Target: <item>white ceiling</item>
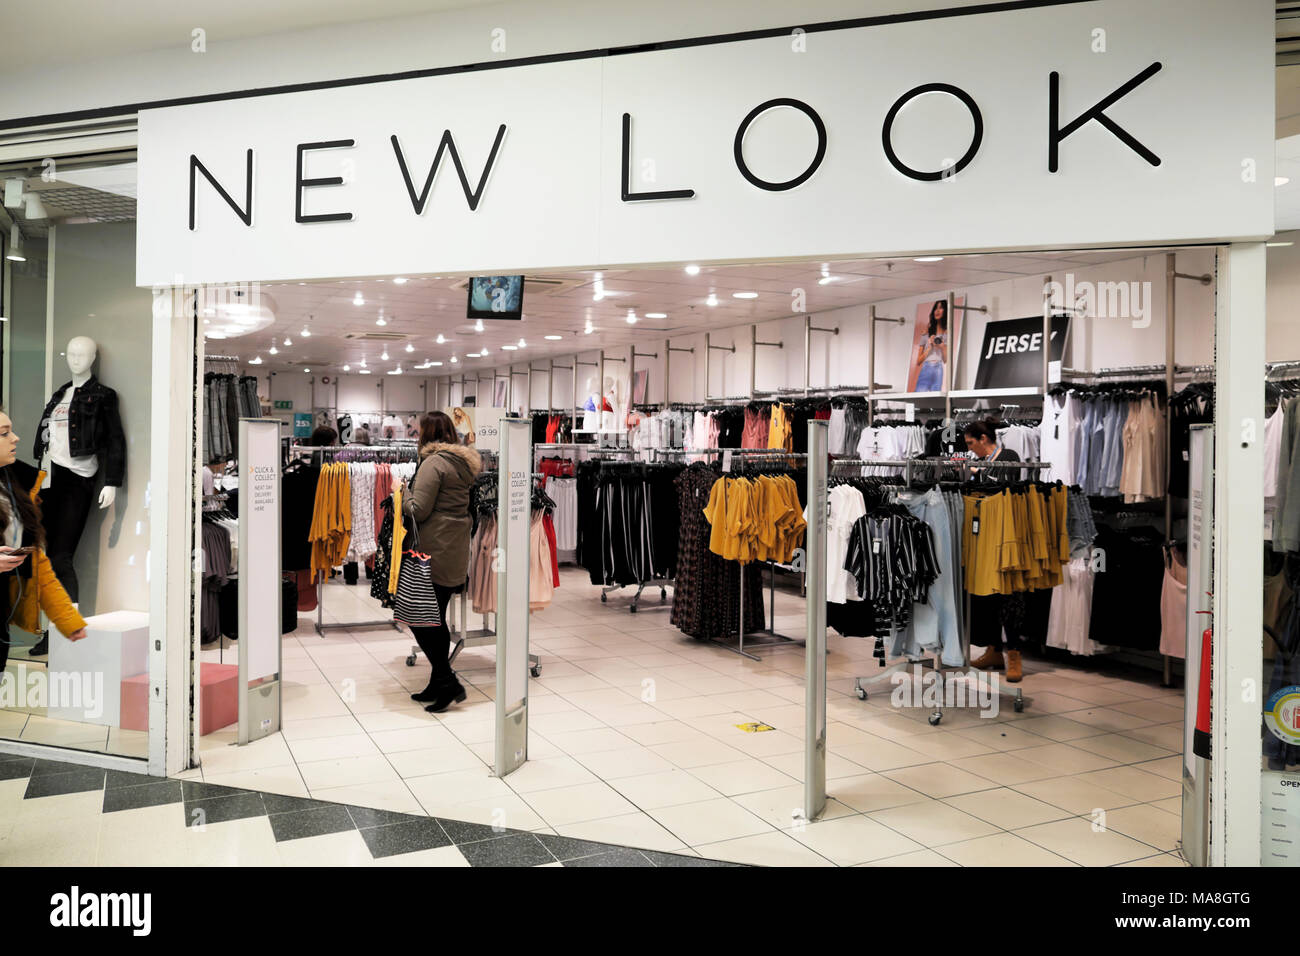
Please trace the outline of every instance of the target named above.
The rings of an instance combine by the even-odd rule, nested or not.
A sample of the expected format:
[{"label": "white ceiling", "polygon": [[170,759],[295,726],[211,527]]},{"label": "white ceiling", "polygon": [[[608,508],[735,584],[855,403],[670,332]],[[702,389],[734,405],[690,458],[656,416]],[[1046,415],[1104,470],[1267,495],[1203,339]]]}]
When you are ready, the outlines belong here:
[{"label": "white ceiling", "polygon": [[[523,321],[485,321],[482,334],[467,319],[463,276],[411,277],[401,286],[388,279],[263,285],[275,304],[277,319],[270,329],[234,339],[208,340],[207,352],[238,356],[243,364],[260,355],[263,370],[340,371],[345,363],[357,371],[363,358],[374,373],[396,369],[434,376],[599,348],[656,343],[668,338],[852,306],[1044,273],[1062,264],[1083,265],[1132,258],[1133,251],[1111,250],[1097,252],[954,256],[932,264],[910,260],[858,260],[826,263],[835,281],[821,285],[823,262],[705,267],[694,277],[679,269],[614,270],[601,273],[606,298],[593,301],[597,272],[543,274],[562,283],[555,291],[526,286]],[[393,342],[358,342],[344,337],[349,333],[378,333],[401,336]],[[794,310],[794,290],[802,288],[807,296],[803,311]],[[759,292],[757,299],[736,299],[737,291]],[[502,351],[522,338],[527,342],[524,349]],[[625,321],[629,308],[639,317],[635,326]],[[416,370],[426,361],[441,361],[444,365]],[[665,312],[666,319],[645,318],[647,312]],[[485,346],[491,351],[483,358],[469,356]],[[711,292],[717,296],[717,307],[706,304]],[[547,334],[563,336],[558,342],[544,339]],[[594,333],[583,332],[589,318]],[[279,354],[268,354],[273,340]],[[359,291],[364,305],[353,304]],[[377,325],[381,309],[386,325]],[[440,332],[447,342],[435,343]],[[300,335],[306,325],[311,337]]]},{"label": "white ceiling", "polygon": [[44,69],[64,64],[191,45],[191,30],[204,28],[209,44],[241,38],[309,29],[315,27],[433,13],[443,10],[486,5],[499,0],[347,0],[225,0],[219,3],[177,2],[173,0],[114,0],[105,3],[82,0],[43,0],[36,15],[21,16],[17,7],[12,9],[7,26],[14,26],[2,56],[3,72]]}]

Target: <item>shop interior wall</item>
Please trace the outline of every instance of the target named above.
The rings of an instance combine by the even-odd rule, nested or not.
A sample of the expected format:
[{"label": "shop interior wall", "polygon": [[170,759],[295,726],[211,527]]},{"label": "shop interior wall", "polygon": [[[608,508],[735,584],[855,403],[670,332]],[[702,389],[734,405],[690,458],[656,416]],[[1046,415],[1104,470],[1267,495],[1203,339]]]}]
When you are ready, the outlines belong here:
[{"label": "shop interior wall", "polygon": [[[658,0],[654,4],[610,3],[606,0],[514,1],[418,15],[280,31],[262,36],[230,35],[219,16],[184,19],[151,49],[90,30],[81,46],[67,46],[49,64],[22,62],[0,69],[7,95],[0,102],[0,120],[155,101],[163,97],[183,97],[349,77],[380,75],[446,66],[613,47],[755,29],[791,26],[792,19],[811,23],[933,8],[933,0],[805,0],[795,12],[785,0],[719,0],[705,5],[691,0]],[[946,0],[946,7],[970,6],[979,0]],[[102,51],[116,45],[129,51],[105,58]],[[203,29],[201,49],[192,31]]]},{"label": "shop interior wall", "polygon": [[[1267,315],[1266,352],[1269,361],[1300,361],[1300,322],[1297,318],[1297,305],[1300,301],[1300,246],[1278,246],[1267,249]],[[1278,237],[1285,241],[1295,238],[1293,234]]]},{"label": "shop interior wall", "polygon": [[71,378],[63,354],[68,340],[81,334],[93,338],[100,346],[95,371],[100,381],[117,392],[126,445],[126,478],[112,507],[103,511],[93,506],[75,558],[83,615],[122,609],[148,610],[149,513],[147,492],[150,472],[152,315],[152,292],[135,287],[135,223],[123,222],[57,226],[52,231],[54,270],[51,295],[53,306],[53,350],[46,356],[47,368],[54,389]]},{"label": "shop interior wall", "polygon": [[25,244],[26,262],[11,262],[11,307],[8,325],[9,345],[6,409],[20,438],[19,459],[33,463],[32,452],[40,417],[48,398],[45,393],[45,360],[47,329],[48,247],[44,240],[28,239]]}]

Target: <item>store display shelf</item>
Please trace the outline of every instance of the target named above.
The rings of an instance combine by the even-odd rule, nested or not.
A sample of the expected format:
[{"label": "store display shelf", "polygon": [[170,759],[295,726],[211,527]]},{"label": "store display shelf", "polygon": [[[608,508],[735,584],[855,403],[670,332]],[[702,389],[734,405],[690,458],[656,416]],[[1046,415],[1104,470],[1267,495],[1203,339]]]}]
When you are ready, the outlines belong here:
[{"label": "store display shelf", "polygon": [[1041,387],[1035,386],[985,389],[955,390],[949,393],[953,399],[972,399],[1006,397],[1030,397],[1043,395]]}]

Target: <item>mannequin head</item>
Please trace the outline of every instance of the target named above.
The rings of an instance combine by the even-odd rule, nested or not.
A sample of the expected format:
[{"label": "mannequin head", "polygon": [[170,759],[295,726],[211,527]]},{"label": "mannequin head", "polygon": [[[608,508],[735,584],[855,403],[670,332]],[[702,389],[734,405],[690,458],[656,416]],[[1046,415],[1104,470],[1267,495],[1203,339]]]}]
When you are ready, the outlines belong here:
[{"label": "mannequin head", "polygon": [[89,373],[97,357],[97,345],[93,339],[85,336],[77,336],[70,340],[67,345],[65,354],[68,367],[74,376],[84,375]]},{"label": "mannequin head", "polygon": [[595,380],[594,376],[588,376],[586,380],[586,394],[595,394]]}]

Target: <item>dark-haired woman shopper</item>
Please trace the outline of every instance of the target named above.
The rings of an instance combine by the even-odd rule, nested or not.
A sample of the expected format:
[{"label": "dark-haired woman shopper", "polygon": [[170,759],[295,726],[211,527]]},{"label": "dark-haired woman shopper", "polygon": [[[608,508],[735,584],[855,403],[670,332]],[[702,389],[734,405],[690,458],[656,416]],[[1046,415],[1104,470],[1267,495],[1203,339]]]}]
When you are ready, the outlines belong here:
[{"label": "dark-haired woman shopper", "polygon": [[[983,654],[971,662],[971,666],[980,669],[1004,669],[1007,681],[1013,684],[1023,679],[1020,633],[1025,615],[1024,593],[971,595],[970,642],[986,648]],[[987,419],[968,424],[963,430],[967,448],[980,460],[1012,462],[1020,460],[1018,453],[998,445],[995,420]],[[1020,470],[1013,468],[983,468],[971,467],[971,479],[985,477],[999,483],[1010,483],[1019,479]],[[1005,633],[1005,659],[1004,654],[1004,629]]]},{"label": "dark-haired woman shopper", "polygon": [[[400,584],[395,619],[409,627],[433,668],[427,689],[411,696],[416,701],[428,704],[426,710],[435,714],[466,698],[466,692],[449,666],[450,634],[446,619],[451,595],[461,590],[467,581],[471,522],[469,507],[471,489],[481,469],[480,455],[472,448],[462,444],[450,417],[441,412],[429,412],[421,418],[420,461],[409,488],[403,491],[402,510],[409,531],[404,541],[410,553],[403,557],[402,575],[408,574],[408,565],[429,571],[428,588],[422,578],[413,592]],[[409,598],[411,593],[419,595],[413,602]]]},{"label": "dark-haired woman shopper", "polygon": [[59,631],[72,641],[84,639],[86,624],[57,578],[43,550],[44,542],[36,495],[44,474],[32,466],[16,460],[19,439],[7,414],[0,412],[0,615],[0,675],[4,670],[13,641],[9,629],[10,625],[35,635],[41,631],[39,615],[42,610]]}]

